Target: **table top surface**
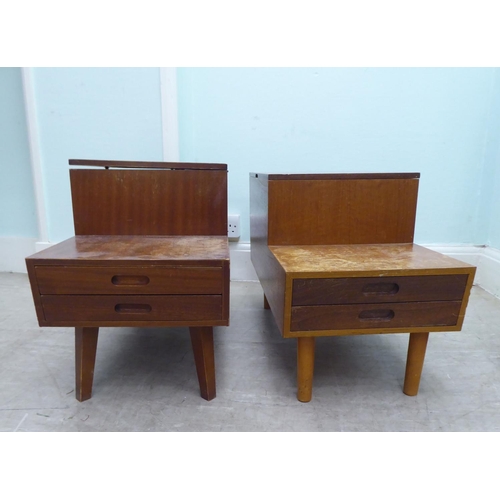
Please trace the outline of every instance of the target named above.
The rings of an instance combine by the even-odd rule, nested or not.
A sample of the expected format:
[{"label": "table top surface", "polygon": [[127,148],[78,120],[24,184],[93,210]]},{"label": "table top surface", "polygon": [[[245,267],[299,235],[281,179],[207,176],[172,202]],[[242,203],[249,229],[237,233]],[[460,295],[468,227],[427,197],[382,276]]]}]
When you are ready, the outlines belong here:
[{"label": "table top surface", "polygon": [[297,246],[293,245],[269,246],[270,250],[287,273],[307,274],[314,273],[326,273],[332,276],[367,276],[429,274],[469,273],[475,270],[474,266],[415,244],[373,244],[351,245],[315,245]]},{"label": "table top surface", "polygon": [[27,258],[38,264],[85,263],[90,262],[94,263],[129,262],[145,261],[149,264],[180,263],[180,262],[199,263],[207,265],[215,265],[223,260],[229,260],[228,240],[226,236],[132,236],[125,235],[115,236],[101,236],[90,235],[86,236],[75,236],[35,254]]}]

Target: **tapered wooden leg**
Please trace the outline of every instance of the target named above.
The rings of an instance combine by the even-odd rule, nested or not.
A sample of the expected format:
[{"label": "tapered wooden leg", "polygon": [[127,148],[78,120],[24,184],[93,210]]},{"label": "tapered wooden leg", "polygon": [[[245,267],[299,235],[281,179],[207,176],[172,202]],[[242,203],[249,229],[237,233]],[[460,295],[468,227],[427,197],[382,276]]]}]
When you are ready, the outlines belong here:
[{"label": "tapered wooden leg", "polygon": [[420,380],[425,356],[429,333],[427,332],[419,332],[417,333],[410,333],[407,361],[403,392],[409,396],[414,396],[418,394]]},{"label": "tapered wooden leg", "polygon": [[214,355],[213,332],[212,327],[190,327],[190,334],[200,389],[201,397],[209,401],[215,398],[216,394],[215,365]]},{"label": "tapered wooden leg", "polygon": [[75,330],[75,345],[76,391],[76,399],[81,402],[91,398],[96,354],[99,327],[77,327]]},{"label": "tapered wooden leg", "polygon": [[267,298],[264,293],[264,309],[270,309],[270,306],[268,302]]},{"label": "tapered wooden leg", "polygon": [[300,402],[309,402],[312,397],[312,389],[314,369],[315,337],[299,337],[297,341],[297,397]]}]

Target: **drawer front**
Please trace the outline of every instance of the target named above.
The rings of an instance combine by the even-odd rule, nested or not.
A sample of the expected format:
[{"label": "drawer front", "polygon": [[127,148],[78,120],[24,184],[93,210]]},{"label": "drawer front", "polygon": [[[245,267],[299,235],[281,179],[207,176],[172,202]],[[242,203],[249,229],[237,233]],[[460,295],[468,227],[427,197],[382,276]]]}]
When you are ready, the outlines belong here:
[{"label": "drawer front", "polygon": [[317,306],[298,306],[292,307],[291,322],[291,331],[338,330],[349,330],[373,328],[403,328],[431,326],[456,326],[461,306],[461,301],[436,302],[419,302],[372,304],[337,305]]},{"label": "drawer front", "polygon": [[123,296],[99,295],[46,295],[41,297],[45,319],[49,322],[76,321],[183,321],[220,320],[222,316],[222,299],[220,295],[162,296],[127,295]]},{"label": "drawer front", "polygon": [[463,274],[458,275],[404,276],[373,278],[345,278],[293,279],[292,306],[341,304],[411,302],[449,301],[462,300],[469,275]]},{"label": "drawer front", "polygon": [[36,275],[40,294],[129,294],[133,295],[144,294],[223,294],[223,273],[221,267],[172,267],[166,266],[144,267],[139,266],[93,267],[59,266],[36,266]]}]

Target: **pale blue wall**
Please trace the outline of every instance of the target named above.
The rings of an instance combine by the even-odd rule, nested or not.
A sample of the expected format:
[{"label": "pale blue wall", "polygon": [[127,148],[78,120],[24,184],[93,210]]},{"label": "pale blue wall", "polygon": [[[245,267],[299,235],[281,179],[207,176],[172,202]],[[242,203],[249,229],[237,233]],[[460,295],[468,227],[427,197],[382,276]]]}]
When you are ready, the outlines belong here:
[{"label": "pale blue wall", "polygon": [[497,159],[497,166],[494,177],[491,182],[494,194],[490,208],[489,219],[490,223],[489,228],[487,244],[492,247],[500,250],[500,150]]},{"label": "pale blue wall", "polygon": [[489,246],[500,250],[500,174],[497,170],[494,186],[495,186],[495,199],[493,204],[491,208],[490,229],[487,242]]},{"label": "pale blue wall", "polygon": [[[213,161],[229,163],[229,212],[242,215],[242,241],[248,241],[248,175],[249,171],[280,172],[418,171],[422,174],[417,221],[416,240],[421,243],[488,244],[500,249],[500,70],[492,68],[436,69],[309,69],[251,69],[183,68],[178,70],[180,148],[182,161]],[[73,234],[68,167],[68,158],[162,160],[160,77],[158,68],[36,68],[33,74],[50,240],[56,242]],[[0,68],[0,236],[37,236],[37,230],[22,92],[20,68]]]},{"label": "pale blue wall", "polygon": [[489,221],[486,233],[486,244],[495,248],[500,249],[500,69],[497,69],[493,86],[493,97],[490,112],[490,119],[488,139],[485,146],[485,166],[483,176],[483,183],[480,196],[481,200],[481,211],[478,217],[483,220]]},{"label": "pale blue wall", "polygon": [[38,233],[30,161],[28,138],[25,114],[21,72],[20,68],[0,68],[0,236],[37,237]]},{"label": "pale blue wall", "polygon": [[50,241],[60,241],[74,234],[71,205],[68,158],[119,160],[162,160],[162,144],[160,78],[159,68],[35,68],[34,81],[37,118],[39,130],[46,202],[47,206]]},{"label": "pale blue wall", "polygon": [[482,177],[495,76],[494,68],[435,69],[375,68],[340,69],[336,68],[260,69],[238,68],[180,68],[178,73],[181,161],[225,161],[229,166],[229,212],[242,214],[242,241],[249,241],[248,172],[380,172],[413,171],[421,173],[415,241],[423,243],[485,243],[489,220],[485,217],[481,199]]}]

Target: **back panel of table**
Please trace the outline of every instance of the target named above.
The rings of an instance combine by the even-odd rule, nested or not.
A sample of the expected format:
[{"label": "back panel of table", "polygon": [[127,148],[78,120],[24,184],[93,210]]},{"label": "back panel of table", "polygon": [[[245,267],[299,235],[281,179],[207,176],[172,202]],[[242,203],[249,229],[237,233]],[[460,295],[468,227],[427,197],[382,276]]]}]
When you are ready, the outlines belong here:
[{"label": "back panel of table", "polygon": [[268,245],[319,245],[389,243],[413,243],[419,178],[345,179],[308,179],[305,175],[303,180],[268,180]]},{"label": "back panel of table", "polygon": [[70,174],[75,231],[75,235],[165,235],[180,236],[227,235],[227,170],[117,170],[71,169]]}]

